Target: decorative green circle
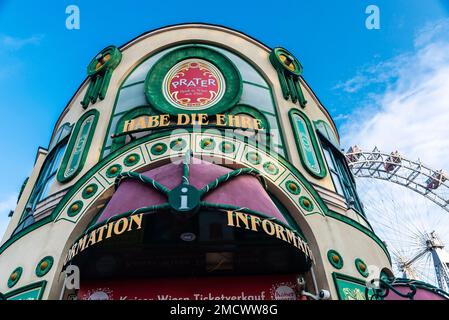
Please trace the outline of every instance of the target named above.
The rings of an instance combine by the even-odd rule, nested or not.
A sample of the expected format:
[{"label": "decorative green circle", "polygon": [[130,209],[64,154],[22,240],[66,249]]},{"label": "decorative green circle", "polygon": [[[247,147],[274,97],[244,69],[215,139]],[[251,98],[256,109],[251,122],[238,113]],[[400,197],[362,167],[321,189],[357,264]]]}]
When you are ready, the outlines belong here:
[{"label": "decorative green circle", "polygon": [[286,187],[289,192],[295,195],[299,195],[301,191],[301,188],[299,184],[294,181],[290,180],[288,180],[285,184]]},{"label": "decorative green circle", "polygon": [[[116,164],[112,166],[106,171],[106,176],[109,178],[114,178],[118,176],[122,171],[122,166],[118,164]],[[114,173],[114,167],[116,171]]]},{"label": "decorative green circle", "polygon": [[40,260],[36,267],[35,272],[38,277],[42,277],[46,275],[49,272],[53,265],[54,261],[53,257],[49,256],[46,257]]},{"label": "decorative green circle", "polygon": [[80,200],[75,202],[70,205],[67,211],[67,213],[69,217],[73,217],[79,214],[81,211],[83,207],[84,203]]},{"label": "decorative green circle", "polygon": [[187,114],[198,113],[198,110],[191,110],[179,109],[174,106],[165,98],[162,88],[164,84],[164,78],[173,67],[181,61],[193,58],[203,59],[212,64],[220,71],[224,78],[226,85],[225,91],[223,97],[214,105],[207,109],[201,110],[201,112],[210,115],[221,113],[235,106],[240,99],[242,91],[242,79],[240,73],[231,60],[217,51],[201,46],[188,46],[171,51],[165,55],[152,67],[145,80],[145,93],[149,104],[161,112],[172,114],[185,113]]},{"label": "decorative green circle", "polygon": [[253,152],[248,152],[246,155],[246,157],[247,161],[254,165],[259,165],[261,163],[262,159],[262,158],[259,153]]},{"label": "decorative green circle", "polygon": [[[160,155],[164,154],[167,150],[168,148],[166,144],[164,143],[158,143],[154,145],[153,145],[151,149],[151,153],[154,155]],[[161,150],[156,150],[159,149]]]},{"label": "decorative green circle", "polygon": [[220,148],[223,153],[231,153],[235,152],[236,148],[235,144],[230,142],[226,142],[226,141],[221,143]]},{"label": "decorative green circle", "polygon": [[[124,161],[125,166],[129,167],[134,165],[138,163],[139,162],[141,157],[140,156],[139,154],[135,154],[135,153],[126,157]],[[132,159],[134,156],[134,160]]]},{"label": "decorative green circle", "polygon": [[200,143],[200,147],[204,150],[209,150],[207,151],[214,150],[216,146],[216,142],[211,138],[204,138],[206,139],[202,139]]},{"label": "decorative green circle", "polygon": [[8,279],[8,283],[7,281],[8,288],[12,288],[13,287],[17,284],[20,279],[23,272],[23,268],[21,267],[17,267],[11,274],[9,278]]},{"label": "decorative green circle", "polygon": [[329,250],[327,254],[328,260],[333,267],[340,270],[343,266],[344,265],[344,261],[341,255],[336,251],[332,249],[330,250]]},{"label": "decorative green circle", "polygon": [[98,190],[98,185],[94,183],[89,185],[83,190],[82,195],[83,199],[89,199],[95,195]]},{"label": "decorative green circle", "polygon": [[358,257],[355,261],[355,265],[358,272],[365,278],[369,276],[369,273],[368,268],[365,262],[359,258]]},{"label": "decorative green circle", "polygon": [[[272,63],[286,71],[292,75],[296,77],[302,76],[301,75],[303,71],[303,68],[299,61],[287,50],[283,48],[277,47],[278,48],[274,48],[270,55],[270,59]],[[281,56],[288,57],[292,58],[292,63],[294,66],[294,70],[290,69],[286,64],[281,58]]]},{"label": "decorative green circle", "polygon": [[301,197],[299,200],[299,204],[300,204],[302,208],[308,212],[309,212],[313,211],[314,207],[313,203],[309,198],[305,197]]},{"label": "decorative green circle", "polygon": [[266,162],[263,166],[264,169],[267,173],[271,175],[275,175],[279,173],[279,169],[274,163],[270,162]]},{"label": "decorative green circle", "polygon": [[187,144],[187,143],[184,139],[180,138],[179,138],[175,140],[173,140],[170,144],[170,148],[174,151],[181,151],[186,148]]},{"label": "decorative green circle", "polygon": [[[109,46],[104,49],[94,57],[88,66],[88,75],[91,76],[101,73],[108,69],[115,69],[118,65],[122,59],[122,55],[118,48],[114,46]],[[110,56],[109,60],[104,63],[101,67],[97,68],[98,63],[100,62],[100,58],[108,55]]]}]

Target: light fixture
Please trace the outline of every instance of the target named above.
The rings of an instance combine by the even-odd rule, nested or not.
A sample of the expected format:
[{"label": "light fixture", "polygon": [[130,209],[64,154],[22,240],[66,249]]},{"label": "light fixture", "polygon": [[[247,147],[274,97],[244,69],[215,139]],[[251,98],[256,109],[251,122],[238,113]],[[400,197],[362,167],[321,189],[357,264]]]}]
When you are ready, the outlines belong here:
[{"label": "light fixture", "polygon": [[185,241],[186,242],[191,242],[195,240],[196,239],[196,235],[193,233],[188,232],[186,233],[182,233],[180,236],[181,240]]}]

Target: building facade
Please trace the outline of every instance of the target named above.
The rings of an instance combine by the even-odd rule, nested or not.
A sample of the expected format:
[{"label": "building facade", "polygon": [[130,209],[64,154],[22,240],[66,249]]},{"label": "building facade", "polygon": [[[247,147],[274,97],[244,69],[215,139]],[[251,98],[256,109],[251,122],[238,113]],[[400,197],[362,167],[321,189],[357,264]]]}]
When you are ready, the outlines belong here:
[{"label": "building facade", "polygon": [[[17,205],[0,247],[0,292],[8,299],[303,299],[326,289],[332,299],[364,299],[366,280],[392,274],[389,254],[383,242],[375,234],[365,216],[356,191],[356,185],[340,149],[338,132],[332,118],[302,77],[302,66],[296,57],[284,48],[270,48],[242,33],[219,26],[199,24],[186,24],[163,28],[140,36],[119,48],[111,45],[95,56],[88,67],[88,76],[64,110],[55,126],[48,148],[38,150],[32,174],[24,183]],[[67,285],[67,279],[80,271],[80,287]]]}]

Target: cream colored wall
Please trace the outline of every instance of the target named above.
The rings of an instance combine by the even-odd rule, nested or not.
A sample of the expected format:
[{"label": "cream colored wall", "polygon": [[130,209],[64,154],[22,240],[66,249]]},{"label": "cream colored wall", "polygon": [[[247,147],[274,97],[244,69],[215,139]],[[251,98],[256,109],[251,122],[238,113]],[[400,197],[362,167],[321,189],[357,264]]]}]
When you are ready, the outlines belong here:
[{"label": "cream colored wall", "polygon": [[47,151],[42,149],[38,149],[35,165],[20,198],[13,215],[9,223],[1,242],[2,245],[7,239],[9,239],[14,230],[18,224],[20,220],[26,204],[36,182],[43,164],[47,155]]},{"label": "cream colored wall", "polygon": [[[299,105],[295,105],[290,101],[286,101],[283,97],[276,72],[268,59],[270,50],[254,40],[236,32],[219,27],[199,25],[187,25],[166,28],[145,35],[122,48],[123,57],[121,63],[113,73],[106,98],[84,110],[80,103],[88,86],[86,81],[64,112],[54,131],[65,122],[75,123],[86,112],[94,108],[100,112],[100,117],[85,165],[77,178],[66,184],[57,184],[53,191],[58,191],[71,186],[98,162],[102,146],[105,139],[118,88],[132,70],[149,56],[163,48],[187,42],[205,42],[212,45],[216,44],[238,54],[253,65],[265,78],[272,88],[285,140],[286,147],[291,163],[298,168],[309,181],[326,189],[334,190],[333,184],[329,176],[323,179],[316,179],[308,174],[301,165],[288,114],[289,110],[293,107],[301,109]],[[40,259],[47,255],[54,256],[56,265],[43,279],[52,279],[62,268],[60,259],[65,253],[69,236],[83,229],[84,225],[74,225],[64,220],[41,227],[18,240],[5,250],[0,256],[0,292],[8,292],[3,279],[7,279],[14,268],[20,265],[25,269],[24,274],[16,288],[40,280],[33,276],[36,265]],[[325,256],[328,248],[335,248],[342,254],[346,261],[344,272],[359,277],[354,271],[353,258],[360,257],[368,264],[372,263],[382,266],[389,266],[385,256],[373,240],[349,226],[333,219],[313,214],[307,221],[317,240],[316,246],[323,256],[321,269],[317,268],[320,274],[322,287],[330,286],[333,291],[330,275],[331,270]],[[328,114],[303,82],[303,88],[308,104],[304,110],[311,121],[324,120],[333,126]],[[32,175],[14,215],[4,240],[8,239],[18,220],[18,212],[21,212],[36,180],[38,172],[45,158],[43,153],[38,158]],[[53,284],[52,291],[46,290],[44,297],[57,298],[58,284]]]},{"label": "cream colored wall", "polygon": [[[342,273],[360,279],[365,279],[358,272],[355,265],[355,260],[358,258],[362,259],[367,265],[369,269],[373,268],[379,272],[384,268],[391,269],[391,265],[386,255],[379,245],[372,239],[363,233],[358,231],[353,227],[341,221],[329,217],[309,216],[307,220],[313,230],[317,233],[316,237],[318,242],[320,257],[315,257],[317,261],[320,261],[324,264],[322,269],[317,268],[318,272],[317,276],[319,288],[327,289],[331,291],[333,300],[338,298],[332,275],[333,272]],[[328,260],[327,253],[332,249],[338,251],[343,258],[344,262],[343,268],[338,270],[333,267]]]}]

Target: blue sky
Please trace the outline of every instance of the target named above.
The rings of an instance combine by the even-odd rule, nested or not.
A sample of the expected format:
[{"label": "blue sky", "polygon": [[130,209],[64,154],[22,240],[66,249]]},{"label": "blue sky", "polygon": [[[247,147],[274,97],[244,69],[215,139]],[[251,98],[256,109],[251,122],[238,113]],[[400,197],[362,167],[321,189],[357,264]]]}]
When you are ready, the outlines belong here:
[{"label": "blue sky", "polygon": [[[13,209],[18,191],[23,181],[31,172],[38,146],[47,146],[56,120],[86,75],[86,66],[96,53],[109,44],[121,45],[144,32],[167,25],[188,22],[204,22],[224,25],[242,31],[272,47],[281,45],[293,52],[303,62],[305,78],[334,117],[343,134],[350,141],[345,144],[360,143],[355,122],[374,126],[365,118],[391,111],[377,102],[394,93],[399,95],[413,89],[413,84],[404,83],[404,65],[412,66],[420,54],[444,34],[449,13],[449,0],[399,0],[281,1],[189,1],[86,1],[22,1],[0,0],[0,106],[3,121],[0,127],[0,144],[3,155],[0,159],[2,171],[0,182],[0,235],[4,229],[8,209]],[[381,30],[365,29],[365,8],[371,3],[380,7]],[[65,26],[66,7],[72,4],[79,6],[81,17],[81,30],[67,30]],[[374,137],[365,131],[364,141],[372,141]],[[394,145],[385,144],[385,148],[407,145],[399,143]],[[419,151],[411,148],[412,157]],[[446,165],[437,160],[434,165]],[[401,110],[406,113],[409,107],[405,106]],[[422,76],[429,75],[426,68]],[[430,48],[437,51],[444,47]],[[435,158],[428,156],[430,163]]]}]

